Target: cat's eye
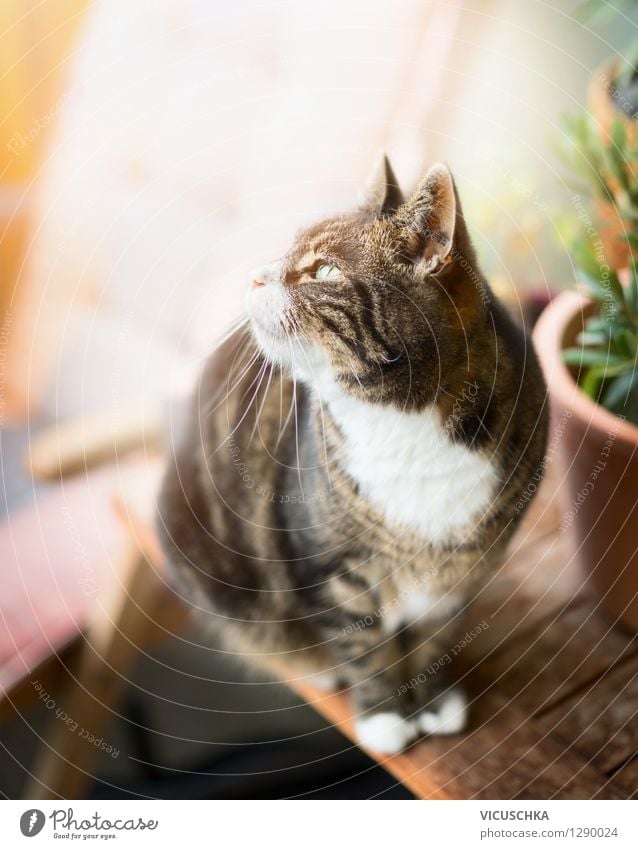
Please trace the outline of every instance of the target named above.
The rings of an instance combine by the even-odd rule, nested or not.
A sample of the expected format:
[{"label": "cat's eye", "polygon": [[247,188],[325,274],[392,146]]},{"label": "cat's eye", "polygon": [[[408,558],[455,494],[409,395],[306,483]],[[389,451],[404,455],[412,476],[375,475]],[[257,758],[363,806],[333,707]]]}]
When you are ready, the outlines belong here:
[{"label": "cat's eye", "polygon": [[315,279],[322,280],[338,277],[340,274],[338,267],[333,264],[321,263],[314,272]]}]

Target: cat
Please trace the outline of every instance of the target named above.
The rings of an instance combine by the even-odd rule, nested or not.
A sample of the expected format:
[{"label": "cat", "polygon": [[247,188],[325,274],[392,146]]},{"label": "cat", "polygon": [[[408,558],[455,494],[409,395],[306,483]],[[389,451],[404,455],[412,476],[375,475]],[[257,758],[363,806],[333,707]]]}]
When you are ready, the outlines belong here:
[{"label": "cat", "polygon": [[326,219],[300,233],[284,257],[253,272],[246,296],[247,319],[210,358],[201,377],[187,431],[167,469],[160,496],[159,529],[168,560],[182,578],[190,598],[214,624],[227,652],[242,656],[283,679],[295,678],[327,688],[344,686],[353,699],[356,735],[362,746],[384,753],[397,753],[421,735],[460,733],[467,723],[468,700],[444,659],[458,638],[463,611],[503,564],[505,547],[532,498],[521,498],[542,465],[547,435],[546,387],[533,349],[479,271],[453,177],[445,164],[433,165],[411,196],[405,198],[385,156],[368,184],[363,203],[353,213]]}]

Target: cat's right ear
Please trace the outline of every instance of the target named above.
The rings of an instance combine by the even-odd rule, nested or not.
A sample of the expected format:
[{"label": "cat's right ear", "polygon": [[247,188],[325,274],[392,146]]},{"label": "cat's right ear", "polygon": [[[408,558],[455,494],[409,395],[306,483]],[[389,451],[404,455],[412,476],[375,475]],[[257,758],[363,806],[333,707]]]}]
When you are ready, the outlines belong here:
[{"label": "cat's right ear", "polygon": [[435,273],[450,261],[453,247],[458,235],[457,228],[462,216],[456,190],[452,176],[447,166],[442,163],[433,165],[416,190],[399,212],[399,217],[404,233],[407,252],[417,264],[422,264],[428,273]]},{"label": "cat's right ear", "polygon": [[395,211],[404,201],[403,195],[387,156],[384,152],[379,158],[368,178],[363,190],[359,207],[361,211],[374,213],[389,214]]}]

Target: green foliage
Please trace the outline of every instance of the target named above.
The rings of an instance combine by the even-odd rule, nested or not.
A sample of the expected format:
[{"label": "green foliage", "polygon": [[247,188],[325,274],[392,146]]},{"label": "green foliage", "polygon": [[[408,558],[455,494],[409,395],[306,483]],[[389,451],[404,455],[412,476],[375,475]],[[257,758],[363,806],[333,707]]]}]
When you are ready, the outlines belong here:
[{"label": "green foliage", "polygon": [[581,114],[562,118],[565,129],[563,140],[557,147],[557,153],[579,182],[573,187],[587,195],[599,198],[614,205],[622,219],[633,224],[638,224],[638,182],[636,178],[638,171],[638,132],[633,140],[629,138],[624,119],[619,116],[614,120],[609,137],[605,135],[589,114]]},{"label": "green foliage", "polygon": [[[587,293],[600,306],[596,314],[587,319],[583,330],[576,339],[576,345],[563,351],[564,362],[576,370],[580,386],[589,397],[612,412],[638,425],[638,262],[631,260],[628,285],[623,286],[616,273],[599,264],[592,241],[576,243],[574,252],[579,278]],[[632,234],[631,243],[638,242]]]}]

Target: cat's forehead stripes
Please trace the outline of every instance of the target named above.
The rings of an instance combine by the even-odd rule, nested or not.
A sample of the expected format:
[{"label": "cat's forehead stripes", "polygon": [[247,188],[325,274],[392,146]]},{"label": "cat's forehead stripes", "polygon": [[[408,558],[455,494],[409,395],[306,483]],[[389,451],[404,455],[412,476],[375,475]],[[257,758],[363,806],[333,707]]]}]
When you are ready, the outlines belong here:
[{"label": "cat's forehead stripes", "polygon": [[302,270],[311,267],[316,261],[318,257],[317,248],[313,246],[305,249],[299,256],[294,258],[294,268],[297,270]]},{"label": "cat's forehead stripes", "polygon": [[299,272],[312,267],[318,260],[335,261],[341,260],[347,263],[355,263],[365,252],[365,234],[361,227],[357,227],[355,222],[340,218],[341,219],[327,220],[300,234],[290,251],[286,265],[289,272]]}]

